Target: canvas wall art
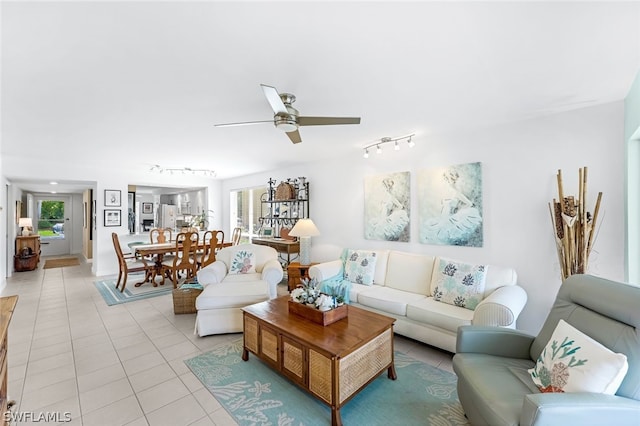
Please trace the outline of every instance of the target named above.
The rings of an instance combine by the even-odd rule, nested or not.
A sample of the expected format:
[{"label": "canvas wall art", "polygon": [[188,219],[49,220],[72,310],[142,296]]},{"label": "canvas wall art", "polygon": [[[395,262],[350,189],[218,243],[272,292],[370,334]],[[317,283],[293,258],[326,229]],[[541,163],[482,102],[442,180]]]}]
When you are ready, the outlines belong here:
[{"label": "canvas wall art", "polygon": [[365,205],[364,214],[365,238],[371,240],[379,240],[408,242],[410,238],[410,172],[399,172],[388,174],[365,177],[364,186]]},{"label": "canvas wall art", "polygon": [[425,244],[482,247],[483,243],[482,190],[482,174],[481,163],[477,162],[425,170],[418,173],[418,194],[419,242]]}]

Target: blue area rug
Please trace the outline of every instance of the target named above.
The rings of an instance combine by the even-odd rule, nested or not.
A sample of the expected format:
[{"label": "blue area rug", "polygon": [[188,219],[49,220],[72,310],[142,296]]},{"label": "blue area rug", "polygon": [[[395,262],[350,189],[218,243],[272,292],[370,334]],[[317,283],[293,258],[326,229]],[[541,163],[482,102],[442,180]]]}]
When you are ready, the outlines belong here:
[{"label": "blue area rug", "polygon": [[[185,361],[187,365],[213,395],[240,425],[312,425],[325,426],[331,424],[331,412],[329,407],[322,403],[270,368],[251,353],[247,362],[241,361],[242,339],[222,345],[207,353]],[[386,370],[376,379],[340,409],[344,426],[375,425],[429,425],[440,426],[469,424],[457,399],[455,375],[396,352],[395,365],[398,378],[394,381],[387,378]]]},{"label": "blue area rug", "polygon": [[144,276],[142,274],[138,275],[132,275],[130,274],[128,278],[124,293],[116,288],[116,278],[95,281],[94,284],[105,301],[108,306],[139,300],[155,297],[171,293],[173,289],[173,284],[169,282],[162,286],[154,287],[148,282],[139,287],[134,287],[134,283],[141,281]]}]

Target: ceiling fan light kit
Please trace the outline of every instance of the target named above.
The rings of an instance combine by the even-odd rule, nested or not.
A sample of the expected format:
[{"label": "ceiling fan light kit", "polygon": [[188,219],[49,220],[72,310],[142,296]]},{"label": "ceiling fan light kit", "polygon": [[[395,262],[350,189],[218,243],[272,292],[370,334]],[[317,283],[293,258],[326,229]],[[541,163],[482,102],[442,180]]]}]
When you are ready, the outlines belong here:
[{"label": "ceiling fan light kit", "polygon": [[309,117],[299,116],[299,112],[291,105],[296,99],[295,95],[288,93],[280,93],[272,86],[261,84],[262,90],[274,113],[273,121],[258,121],[216,124],[215,127],[225,127],[256,124],[268,122],[272,122],[275,127],[285,132],[289,138],[294,143],[298,143],[303,142],[297,128],[301,126],[331,125],[360,124],[360,117]]},{"label": "ceiling fan light kit", "polygon": [[375,147],[377,155],[382,153],[382,149],[381,145],[390,143],[394,143],[394,150],[399,152],[400,148],[399,142],[406,140],[409,147],[412,148],[416,145],[412,138],[416,134],[414,133],[407,135],[393,138],[389,137],[384,137],[368,145],[363,148],[364,152],[363,157],[365,159],[369,158],[369,149]]}]

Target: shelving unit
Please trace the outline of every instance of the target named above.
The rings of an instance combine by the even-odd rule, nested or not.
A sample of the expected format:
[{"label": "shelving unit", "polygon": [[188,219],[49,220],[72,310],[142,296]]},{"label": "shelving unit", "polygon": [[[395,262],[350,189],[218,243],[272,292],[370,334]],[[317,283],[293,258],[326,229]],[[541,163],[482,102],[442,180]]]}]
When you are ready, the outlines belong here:
[{"label": "shelving unit", "polygon": [[300,218],[309,218],[309,183],[304,176],[293,179],[288,179],[282,182],[276,187],[276,181],[272,179],[268,180],[269,187],[268,191],[261,196],[261,215],[258,219],[262,229],[269,228],[273,229],[273,236],[280,237],[283,229],[291,229]]}]

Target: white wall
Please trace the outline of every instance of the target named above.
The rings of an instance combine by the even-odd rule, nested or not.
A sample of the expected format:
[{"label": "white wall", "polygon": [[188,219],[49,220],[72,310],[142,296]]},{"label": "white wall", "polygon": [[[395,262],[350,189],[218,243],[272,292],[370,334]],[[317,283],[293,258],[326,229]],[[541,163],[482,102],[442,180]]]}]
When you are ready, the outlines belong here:
[{"label": "white wall", "polygon": [[[341,247],[372,248],[388,248],[419,253],[436,254],[470,261],[514,267],[518,271],[520,285],[527,291],[529,300],[518,322],[518,327],[531,332],[538,332],[560,285],[560,273],[547,203],[557,196],[556,173],[559,168],[563,171],[565,195],[577,194],[578,169],[587,165],[589,172],[587,209],[593,211],[598,190],[604,193],[600,212],[601,226],[590,261],[589,273],[617,280],[624,280],[623,173],[623,103],[616,103],[495,127],[441,135],[418,135],[414,149],[404,148],[399,153],[387,148],[381,155],[373,154],[365,160],[361,151],[354,151],[351,156],[331,161],[310,163],[291,168],[228,180],[223,183],[223,211],[225,227],[229,227],[229,191],[264,184],[272,177],[279,181],[288,177],[307,176],[310,182],[311,216],[323,235],[313,238],[313,261],[321,261],[336,257]],[[484,194],[484,246],[480,248],[424,245],[418,242],[416,183],[417,172],[423,169],[477,161],[482,162]],[[407,243],[364,240],[363,227],[363,177],[399,171],[411,171],[412,198],[411,213],[411,241]],[[397,133],[406,133],[407,129],[399,129]]]}]

